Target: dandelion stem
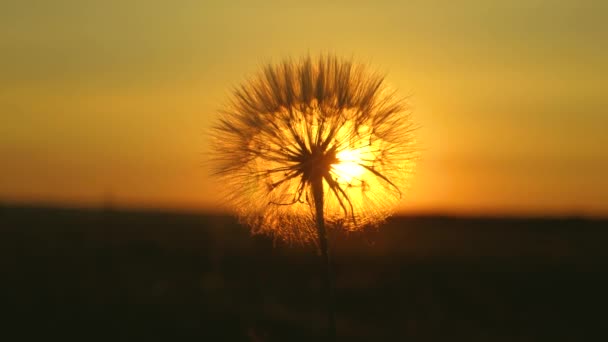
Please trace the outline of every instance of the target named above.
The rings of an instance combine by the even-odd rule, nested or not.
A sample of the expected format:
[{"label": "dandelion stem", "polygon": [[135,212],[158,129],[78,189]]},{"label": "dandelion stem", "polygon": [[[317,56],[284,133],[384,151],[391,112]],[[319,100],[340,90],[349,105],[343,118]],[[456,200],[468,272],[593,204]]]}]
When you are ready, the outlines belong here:
[{"label": "dandelion stem", "polygon": [[321,252],[322,261],[324,265],[324,293],[327,309],[327,319],[328,341],[336,341],[336,332],[333,285],[332,276],[332,272],[328,247],[327,234],[325,226],[324,209],[324,202],[323,177],[315,177],[312,181],[313,194],[315,206],[317,230],[318,235],[319,245]]}]

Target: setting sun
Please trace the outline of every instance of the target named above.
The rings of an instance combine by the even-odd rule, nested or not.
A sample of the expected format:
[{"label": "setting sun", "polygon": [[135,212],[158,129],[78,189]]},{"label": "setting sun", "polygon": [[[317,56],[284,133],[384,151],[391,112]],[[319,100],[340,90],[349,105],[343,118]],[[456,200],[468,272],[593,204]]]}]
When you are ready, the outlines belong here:
[{"label": "setting sun", "polygon": [[338,159],[338,162],[332,165],[332,171],[337,175],[339,180],[342,182],[349,184],[354,180],[361,180],[362,176],[365,172],[365,169],[362,165],[363,162],[362,157],[362,152],[358,149],[353,150],[344,150],[336,154],[336,158]]}]

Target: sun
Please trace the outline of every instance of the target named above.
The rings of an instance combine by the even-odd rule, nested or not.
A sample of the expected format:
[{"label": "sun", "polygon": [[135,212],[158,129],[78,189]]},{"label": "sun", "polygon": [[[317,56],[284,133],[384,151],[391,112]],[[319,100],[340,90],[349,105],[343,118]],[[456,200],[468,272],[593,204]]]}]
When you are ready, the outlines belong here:
[{"label": "sun", "polygon": [[350,184],[354,180],[360,180],[366,171],[363,165],[362,154],[361,149],[346,149],[337,153],[336,156],[338,162],[331,165],[333,173],[338,177],[338,182]]},{"label": "sun", "polygon": [[374,164],[376,157],[373,152],[377,147],[378,143],[370,139],[370,128],[364,125],[355,128],[355,124],[351,122],[346,122],[338,132],[336,140],[338,140],[336,154],[336,162],[331,165],[331,173],[336,177],[336,181],[342,185],[350,186],[363,184],[368,176],[368,167]]}]

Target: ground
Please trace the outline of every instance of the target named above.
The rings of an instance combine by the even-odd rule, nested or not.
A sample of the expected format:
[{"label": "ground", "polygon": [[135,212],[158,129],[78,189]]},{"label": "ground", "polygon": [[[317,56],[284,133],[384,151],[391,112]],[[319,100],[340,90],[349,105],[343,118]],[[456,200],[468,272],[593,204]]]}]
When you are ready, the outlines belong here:
[{"label": "ground", "polygon": [[[4,341],[56,339],[67,341],[138,341],[149,340],[182,341],[318,341],[324,336],[325,303],[321,297],[320,259],[314,246],[290,246],[263,236],[252,236],[231,217],[198,214],[20,207],[0,206],[0,315],[0,335]],[[338,341],[577,341],[608,340],[608,221],[576,219],[484,219],[437,217],[396,217],[378,229],[355,234],[333,234],[330,239],[335,273]]]}]

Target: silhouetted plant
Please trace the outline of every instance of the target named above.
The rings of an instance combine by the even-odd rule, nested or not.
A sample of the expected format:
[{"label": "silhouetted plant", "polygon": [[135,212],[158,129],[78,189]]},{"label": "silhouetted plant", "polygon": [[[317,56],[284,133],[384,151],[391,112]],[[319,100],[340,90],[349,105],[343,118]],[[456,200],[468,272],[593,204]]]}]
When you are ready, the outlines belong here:
[{"label": "silhouetted plant", "polygon": [[307,57],[297,61],[287,60],[275,65],[268,65],[258,74],[234,90],[228,104],[221,112],[221,117],[213,132],[214,140],[213,144],[215,171],[238,215],[255,233],[264,233],[289,242],[316,242],[325,260],[329,310],[330,330],[334,329],[331,279],[326,227],[351,231],[382,222],[392,211],[402,194],[402,190],[413,165],[413,128],[407,104],[386,87],[382,76],[367,69],[364,65],[332,56],[322,56],[315,59]]}]

